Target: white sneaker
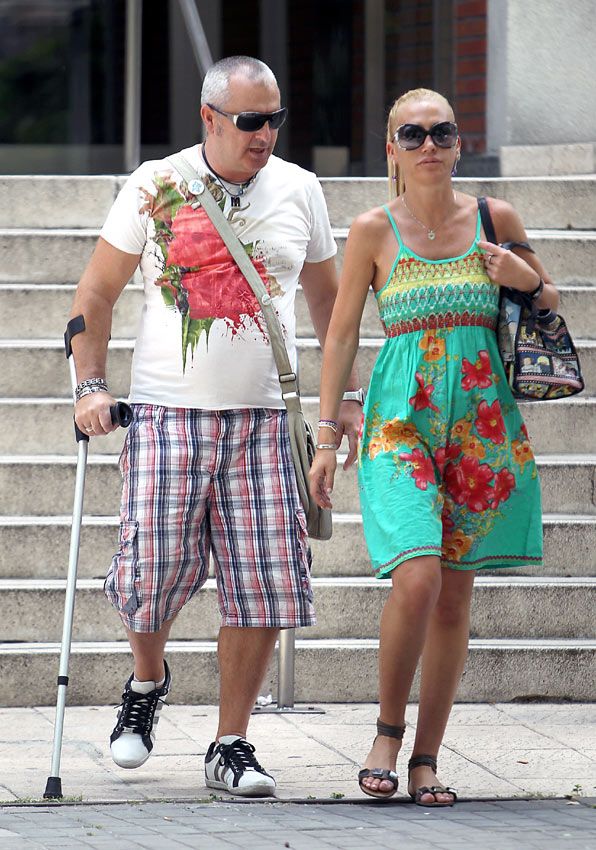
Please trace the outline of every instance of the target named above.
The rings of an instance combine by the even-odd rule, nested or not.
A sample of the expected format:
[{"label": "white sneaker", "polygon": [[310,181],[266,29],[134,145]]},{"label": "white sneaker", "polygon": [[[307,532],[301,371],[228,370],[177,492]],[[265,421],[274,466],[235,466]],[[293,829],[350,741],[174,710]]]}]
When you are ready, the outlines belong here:
[{"label": "white sneaker", "polygon": [[254,755],[255,747],[238,735],[229,735],[220,737],[219,742],[215,741],[210,745],[205,758],[205,774],[207,787],[226,790],[235,795],[255,797],[273,796],[276,786],[275,780],[261,766]]},{"label": "white sneaker", "polygon": [[118,716],[118,721],[110,737],[110,747],[113,760],[120,767],[130,769],[138,767],[145,763],[151,754],[155,739],[154,728],[158,723],[161,710],[164,704],[171,685],[171,675],[167,664],[164,660],[165,670],[165,679],[159,686],[154,682],[136,682],[133,673],[127,682],[122,697],[122,703]]}]

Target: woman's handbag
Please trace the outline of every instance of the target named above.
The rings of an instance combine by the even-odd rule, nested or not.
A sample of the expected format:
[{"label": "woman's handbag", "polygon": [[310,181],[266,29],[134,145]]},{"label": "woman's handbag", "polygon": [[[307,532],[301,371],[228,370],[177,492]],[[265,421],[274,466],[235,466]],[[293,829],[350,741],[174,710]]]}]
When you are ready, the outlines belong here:
[{"label": "woman's handbag", "polygon": [[[584,385],[579,359],[564,318],[551,310],[539,310],[533,300],[525,293],[509,287],[501,287],[497,332],[498,344],[506,375],[514,396],[528,400],[546,400],[566,397],[582,392]],[[482,223],[487,240],[498,244],[494,227],[486,199],[481,197],[478,202]],[[528,242],[504,242],[500,246],[509,250],[518,246],[533,252]]]},{"label": "woman's handbag", "polygon": [[186,181],[189,192],[198,198],[192,205],[202,207],[221,237],[237,265],[251,287],[261,307],[267,324],[274,357],[278,371],[283,400],[287,410],[287,414],[290,444],[300,499],[306,514],[308,535],[314,539],[328,540],[332,534],[332,518],[330,510],[320,508],[310,495],[308,474],[315,452],[314,434],[309,423],[305,420],[301,406],[296,374],[292,370],[279,321],[271,302],[271,297],[267,291],[260,276],[247,255],[244,247],[230,226],[217,203],[195,170],[182,155],[176,154],[167,158]]}]

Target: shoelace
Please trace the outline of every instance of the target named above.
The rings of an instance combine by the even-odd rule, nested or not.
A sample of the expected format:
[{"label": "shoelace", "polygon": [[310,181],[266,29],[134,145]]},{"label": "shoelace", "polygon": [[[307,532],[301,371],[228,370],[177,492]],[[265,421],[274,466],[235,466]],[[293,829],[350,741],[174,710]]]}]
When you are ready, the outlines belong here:
[{"label": "shoelace", "polygon": [[226,762],[236,772],[242,772],[248,768],[265,774],[264,770],[254,755],[255,747],[245,740],[239,740],[229,744],[220,744],[219,747],[221,754]]},{"label": "shoelace", "polygon": [[119,732],[126,728],[138,734],[149,734],[152,728],[155,712],[160,701],[159,692],[156,690],[147,695],[128,690],[123,695],[123,700],[116,728]]}]

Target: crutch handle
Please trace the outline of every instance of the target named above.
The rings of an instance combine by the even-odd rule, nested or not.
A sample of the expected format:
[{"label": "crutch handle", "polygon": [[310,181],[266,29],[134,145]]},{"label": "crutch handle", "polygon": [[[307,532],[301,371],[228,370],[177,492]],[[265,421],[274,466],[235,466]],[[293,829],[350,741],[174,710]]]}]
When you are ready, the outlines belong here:
[{"label": "crutch handle", "polygon": [[118,425],[122,427],[127,427],[131,424],[133,415],[131,407],[124,402],[120,401],[110,407],[110,411],[112,424]]}]

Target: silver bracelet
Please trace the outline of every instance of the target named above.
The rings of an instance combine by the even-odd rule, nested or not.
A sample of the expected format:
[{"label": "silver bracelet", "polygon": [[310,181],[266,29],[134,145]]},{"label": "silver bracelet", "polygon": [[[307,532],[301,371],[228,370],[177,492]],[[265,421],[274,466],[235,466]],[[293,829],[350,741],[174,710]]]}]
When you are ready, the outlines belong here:
[{"label": "silver bracelet", "polygon": [[108,392],[108,389],[107,385],[96,385],[92,386],[88,386],[81,389],[77,387],[75,391],[75,398],[77,402],[87,395],[92,394],[98,392]]},{"label": "silver bracelet", "polygon": [[86,388],[95,386],[99,386],[103,388],[107,389],[107,383],[104,378],[96,377],[86,379],[78,383],[75,389],[75,394],[81,391]]},{"label": "silver bracelet", "polygon": [[317,450],[321,449],[332,450],[337,451],[337,447],[335,444],[325,443],[318,443],[317,442],[316,447]]}]

